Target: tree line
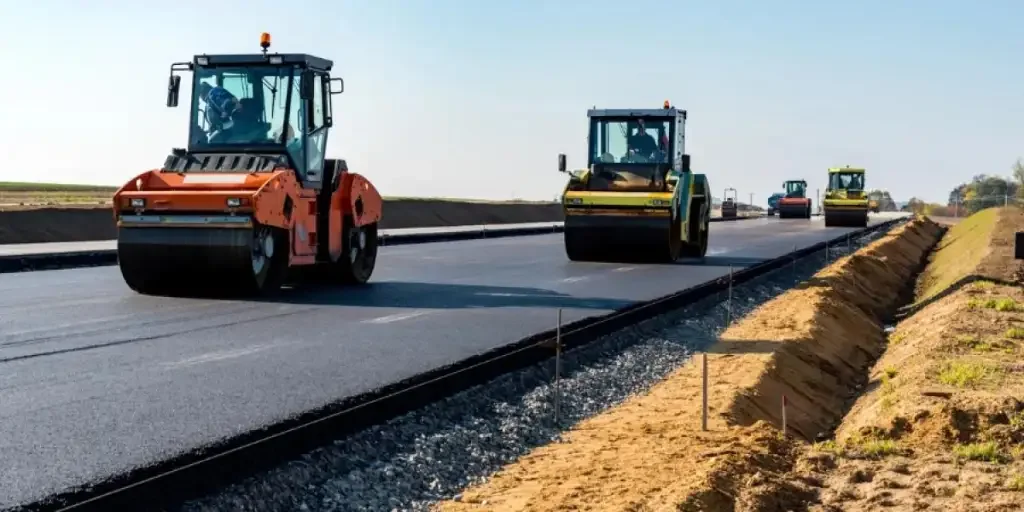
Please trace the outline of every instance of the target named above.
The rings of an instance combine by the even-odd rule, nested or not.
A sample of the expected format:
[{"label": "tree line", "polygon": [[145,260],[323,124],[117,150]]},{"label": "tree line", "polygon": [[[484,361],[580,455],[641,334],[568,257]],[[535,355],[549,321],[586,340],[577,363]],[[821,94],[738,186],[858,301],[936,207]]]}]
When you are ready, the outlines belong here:
[{"label": "tree line", "polygon": [[982,174],[975,175],[970,182],[959,184],[950,191],[946,204],[928,203],[915,197],[910,199],[904,210],[935,216],[964,216],[972,214],[989,207],[1011,204],[1024,198],[1024,161],[1020,157],[1011,167],[1011,177],[1005,177],[996,175]]}]

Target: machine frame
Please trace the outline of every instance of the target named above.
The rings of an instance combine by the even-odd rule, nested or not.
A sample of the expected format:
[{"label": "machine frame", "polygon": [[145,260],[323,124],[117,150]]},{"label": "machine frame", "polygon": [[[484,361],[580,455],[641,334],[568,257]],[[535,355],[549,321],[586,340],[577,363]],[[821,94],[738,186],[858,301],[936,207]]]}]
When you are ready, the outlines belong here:
[{"label": "machine frame", "polygon": [[271,292],[293,277],[315,275],[318,279],[343,283],[365,283],[375,267],[378,223],[382,213],[382,199],[367,178],[348,171],[346,160],[326,158],[327,137],[334,120],[331,97],[345,91],[343,79],[330,76],[332,61],[307,54],[268,54],[269,34],[261,36],[262,54],[195,55],[191,62],[172,63],[167,92],[167,107],[177,107],[182,72],[213,71],[225,69],[254,71],[247,76],[254,95],[244,105],[240,97],[230,118],[234,127],[245,111],[252,133],[259,133],[267,123],[266,100],[258,95],[268,85],[258,73],[283,71],[286,76],[280,136],[267,134],[257,142],[201,141],[195,123],[199,116],[199,80],[193,80],[188,147],[173,149],[162,167],[138,175],[114,193],[113,206],[118,233],[119,266],[128,286],[141,293],[174,294],[218,288],[222,291]]},{"label": "machine frame", "polygon": [[812,200],[806,196],[807,184],[806,180],[788,180],[783,183],[784,195],[778,202],[779,218],[803,218],[810,219],[812,215]]},{"label": "machine frame", "polygon": [[[738,193],[736,189],[731,187],[723,190],[723,199],[721,207],[721,214],[723,218],[736,218],[738,215]],[[732,192],[732,197],[728,196],[730,191]]]},{"label": "machine frame", "polygon": [[[565,219],[564,239],[567,256],[574,261],[595,260],[649,259],[671,262],[683,257],[703,257],[707,251],[710,211],[710,191],[706,175],[693,173],[690,167],[690,155],[685,153],[685,126],[688,113],[665,102],[663,109],[590,109],[587,113],[589,124],[587,169],[567,171],[565,154],[559,154],[559,171],[570,175],[562,196]],[[657,129],[662,142],[659,148],[667,156],[659,162],[640,162],[606,161],[603,154],[597,159],[597,150],[602,133],[613,122],[623,122],[627,127],[639,121],[667,124],[669,130]],[[629,189],[629,185],[616,189],[615,181],[632,172],[650,178],[650,185]]]},{"label": "machine frame", "polygon": [[[823,201],[823,207],[826,227],[866,227],[868,223],[869,201],[866,190],[866,172],[864,168],[844,167],[828,168],[828,183]],[[849,175],[853,179],[859,178],[859,187],[843,186],[840,180],[842,175]]]}]

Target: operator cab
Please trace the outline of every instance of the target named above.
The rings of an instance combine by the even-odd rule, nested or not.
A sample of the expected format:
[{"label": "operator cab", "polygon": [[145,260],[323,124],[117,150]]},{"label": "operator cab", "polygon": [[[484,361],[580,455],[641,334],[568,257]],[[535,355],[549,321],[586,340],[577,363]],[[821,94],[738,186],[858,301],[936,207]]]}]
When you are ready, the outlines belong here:
[{"label": "operator cab", "polygon": [[264,33],[261,38],[262,54],[196,55],[192,62],[172,64],[167,99],[167,107],[177,107],[181,77],[175,71],[191,71],[193,75],[188,150],[176,149],[166,162],[165,169],[174,172],[267,172],[287,168],[294,169],[303,185],[318,188],[323,177],[328,130],[332,125],[331,95],[343,93],[344,84],[341,78],[331,78],[332,61],[305,54],[267,54],[270,43],[269,35]]},{"label": "operator cab", "polygon": [[[662,109],[589,109],[588,163],[591,173],[585,184],[585,190],[600,191],[666,191],[671,181],[671,175],[689,172],[689,156],[684,153],[686,111],[677,109],[666,102]],[[559,170],[565,172],[565,155],[559,155]]]},{"label": "operator cab", "polygon": [[800,180],[792,180],[784,182],[785,196],[787,198],[805,198],[806,181]]},{"label": "operator cab", "polygon": [[833,190],[839,189],[853,191],[863,191],[865,185],[864,180],[864,170],[843,168],[830,173],[829,180],[828,189]]}]

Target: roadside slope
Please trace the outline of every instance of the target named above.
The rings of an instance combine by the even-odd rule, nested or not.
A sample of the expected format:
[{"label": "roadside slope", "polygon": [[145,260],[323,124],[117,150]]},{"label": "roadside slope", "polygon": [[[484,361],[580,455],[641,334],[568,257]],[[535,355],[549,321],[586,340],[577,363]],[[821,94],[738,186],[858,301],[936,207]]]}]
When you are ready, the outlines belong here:
[{"label": "roadside slope", "polygon": [[887,351],[873,367],[868,384],[836,432],[835,440],[820,444],[803,457],[795,476],[823,481],[825,488],[820,497],[821,510],[868,511],[883,507],[887,510],[1024,510],[1024,366],[1019,362],[1024,349],[1024,292],[1019,281],[1019,265],[1013,258],[1013,232],[1024,229],[1024,211],[1015,208],[983,210],[947,231],[919,281],[913,314],[900,322],[889,336]]},{"label": "roadside slope", "polygon": [[[791,470],[802,441],[830,428],[841,418],[847,397],[885,344],[882,328],[886,311],[895,308],[909,280],[942,231],[928,220],[917,219],[891,230],[886,236],[823,269],[804,285],[775,298],[726,330],[709,350],[709,432],[700,430],[701,382],[700,358],[695,358],[646,393],[577,425],[558,442],[539,448],[506,467],[483,484],[467,489],[460,499],[439,503],[438,510],[561,510],[581,508],[603,510],[730,510],[745,502],[750,510],[773,503],[780,506],[803,502],[814,492],[804,486],[787,484],[777,477]],[[793,437],[785,438],[776,430],[782,394],[790,400],[786,418]]]}]

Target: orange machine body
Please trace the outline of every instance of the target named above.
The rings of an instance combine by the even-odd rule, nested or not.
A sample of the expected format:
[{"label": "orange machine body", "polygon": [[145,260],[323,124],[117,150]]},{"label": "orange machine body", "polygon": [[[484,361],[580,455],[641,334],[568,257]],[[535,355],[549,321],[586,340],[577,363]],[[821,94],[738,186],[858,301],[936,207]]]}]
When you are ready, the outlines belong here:
[{"label": "orange machine body", "polygon": [[786,198],[784,197],[779,199],[778,203],[781,207],[781,205],[794,206],[804,206],[809,205],[810,199],[805,197],[803,198],[792,198],[794,197]]},{"label": "orange machine body", "polygon": [[[115,220],[118,227],[140,226],[139,217],[145,217],[145,227],[155,228],[194,227],[251,229],[254,224],[279,228],[290,233],[289,267],[317,263],[318,246],[324,241],[331,261],[337,261],[343,250],[343,227],[346,220],[357,226],[363,226],[380,221],[382,214],[382,199],[375,187],[362,175],[342,170],[336,179],[337,188],[330,193],[329,206],[325,211],[318,206],[321,190],[302,187],[292,169],[280,169],[270,172],[251,173],[193,172],[182,173],[164,170],[151,170],[138,175],[119,189],[113,197]],[[144,200],[144,206],[133,206],[133,200]],[[317,217],[327,215],[326,223]],[[326,240],[322,231],[326,227]]]}]

